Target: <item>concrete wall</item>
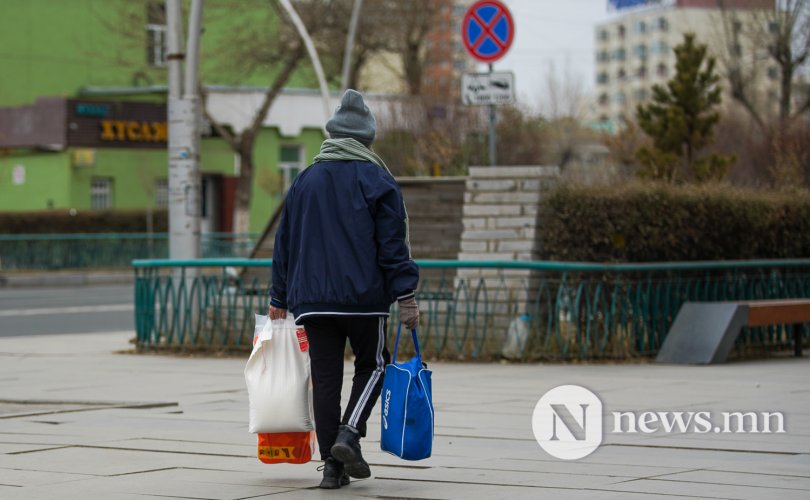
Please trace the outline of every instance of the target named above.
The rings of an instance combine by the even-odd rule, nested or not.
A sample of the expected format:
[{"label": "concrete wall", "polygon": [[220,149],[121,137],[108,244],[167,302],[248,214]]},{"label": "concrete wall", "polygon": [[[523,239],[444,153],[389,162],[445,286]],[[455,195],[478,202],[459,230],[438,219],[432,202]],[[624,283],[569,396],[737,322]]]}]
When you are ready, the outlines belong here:
[{"label": "concrete wall", "polygon": [[557,181],[560,170],[556,167],[530,166],[510,167],[471,167],[464,196],[463,219],[464,230],[461,236],[458,260],[536,260],[540,254],[535,241],[535,229],[537,221],[538,207],[543,191]]},{"label": "concrete wall", "polygon": [[[535,230],[541,223],[538,208],[544,192],[559,180],[559,167],[516,166],[512,167],[472,167],[467,180],[463,213],[463,230],[460,242],[459,260],[516,261],[539,260],[540,244]],[[455,323],[461,325],[468,316],[487,317],[488,325],[478,327],[487,332],[485,344],[481,351],[490,355],[498,353],[505,342],[510,323],[519,316],[529,311],[537,285],[536,277],[530,270],[459,269],[455,275],[456,299],[443,314],[456,314]],[[466,345],[461,351],[467,353],[478,351],[473,338],[459,338],[465,331],[447,331],[451,342]]]}]

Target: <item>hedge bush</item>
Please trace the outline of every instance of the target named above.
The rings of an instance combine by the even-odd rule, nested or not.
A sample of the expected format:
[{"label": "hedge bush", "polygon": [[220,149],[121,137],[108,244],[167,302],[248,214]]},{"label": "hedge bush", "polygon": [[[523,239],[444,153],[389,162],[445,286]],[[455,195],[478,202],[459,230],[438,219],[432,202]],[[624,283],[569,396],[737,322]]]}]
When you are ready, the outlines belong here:
[{"label": "hedge bush", "polygon": [[782,193],[742,190],[724,185],[680,186],[635,183],[630,185],[589,187],[562,184],[550,191],[541,206],[542,220],[537,233],[540,239],[543,259],[569,261],[614,262],[637,262],[797,258],[810,257],[810,195],[806,192]]},{"label": "hedge bush", "polygon": [[[54,233],[58,234],[115,232],[128,233],[141,233],[147,231],[147,214],[145,210],[121,211],[75,211],[73,216],[68,210],[51,210],[36,212],[12,212],[0,213],[0,234]],[[168,232],[168,214],[166,210],[159,210],[153,212],[153,232]]]}]

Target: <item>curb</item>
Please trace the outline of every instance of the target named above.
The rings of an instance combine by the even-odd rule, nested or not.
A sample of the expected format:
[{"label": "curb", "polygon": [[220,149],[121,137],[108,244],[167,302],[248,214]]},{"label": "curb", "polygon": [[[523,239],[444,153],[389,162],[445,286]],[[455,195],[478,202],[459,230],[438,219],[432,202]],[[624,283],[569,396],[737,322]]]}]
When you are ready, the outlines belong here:
[{"label": "curb", "polygon": [[129,284],[134,283],[134,273],[128,272],[64,273],[10,274],[0,275],[0,288],[41,287],[78,286]]}]

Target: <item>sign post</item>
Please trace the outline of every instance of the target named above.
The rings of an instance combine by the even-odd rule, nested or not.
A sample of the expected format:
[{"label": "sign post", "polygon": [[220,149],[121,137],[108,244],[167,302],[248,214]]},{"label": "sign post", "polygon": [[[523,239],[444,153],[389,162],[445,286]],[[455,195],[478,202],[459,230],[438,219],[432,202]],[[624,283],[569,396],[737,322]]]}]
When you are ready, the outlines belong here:
[{"label": "sign post", "polygon": [[[514,24],[511,14],[505,5],[500,0],[479,0],[467,10],[462,23],[462,36],[465,47],[472,57],[481,62],[488,64],[490,78],[494,75],[493,62],[503,57],[510,47],[514,37]],[[497,156],[496,105],[494,101],[489,104],[489,161],[491,166],[497,166]],[[514,88],[513,78],[509,87]]]}]

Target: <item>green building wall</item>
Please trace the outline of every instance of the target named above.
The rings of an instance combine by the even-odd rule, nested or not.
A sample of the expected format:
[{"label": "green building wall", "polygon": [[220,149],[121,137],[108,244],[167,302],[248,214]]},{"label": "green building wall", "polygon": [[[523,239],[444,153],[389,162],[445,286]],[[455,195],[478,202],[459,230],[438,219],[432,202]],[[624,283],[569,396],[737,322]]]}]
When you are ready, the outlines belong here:
[{"label": "green building wall", "polygon": [[[145,91],[110,99],[133,100],[164,100],[166,96],[147,91],[150,85],[166,84],[166,69],[149,66],[146,55],[146,0],[7,0],[0,3],[0,30],[4,45],[0,55],[0,106],[6,107],[32,103],[39,97],[52,96],[79,97],[85,87],[128,88],[142,86]],[[30,211],[74,208],[81,210],[90,208],[90,185],[93,177],[112,177],[114,209],[144,209],[154,202],[154,179],[168,178],[166,151],[138,149],[96,149],[94,167],[72,167],[70,150],[58,152],[17,150],[0,152],[0,211]],[[237,71],[229,62],[227,43],[234,30],[250,30],[258,36],[271,31],[276,21],[274,8],[265,0],[240,0],[240,9],[233,10],[234,0],[206,0],[201,55],[202,80],[204,84],[247,85],[269,85],[272,81],[274,69],[263,65],[249,73]],[[261,231],[280,201],[283,187],[282,174],[278,167],[280,145],[301,144],[304,151],[303,166],[307,166],[316,153],[323,138],[321,130],[304,130],[298,138],[281,137],[276,129],[264,129],[256,142],[254,179],[250,223],[250,231]],[[234,154],[222,139],[203,139],[201,172],[234,175]],[[288,83],[288,87],[316,88],[316,83],[309,64],[304,62]],[[25,166],[26,178],[24,185],[13,185],[12,174],[15,165]]]},{"label": "green building wall", "polygon": [[[0,211],[37,211],[55,208],[69,208],[71,203],[71,183],[70,160],[68,152],[43,152],[23,150],[9,156],[0,156]],[[13,173],[16,166],[20,166],[24,169],[25,175],[24,182],[20,184],[14,184]]]},{"label": "green building wall", "polygon": [[[30,103],[42,96],[77,96],[83,87],[127,87],[166,84],[167,69],[151,66],[147,60],[147,2],[162,4],[165,0],[2,0],[0,4],[0,32],[3,42],[0,58],[2,73],[0,80],[0,106],[13,106]],[[253,33],[257,37],[268,36],[277,22],[275,11],[267,0],[238,0],[239,9],[234,9],[235,0],[206,0],[204,12],[204,31],[201,48],[201,81],[206,84],[269,86],[276,71],[269,65],[259,64],[249,70],[242,65],[234,64],[234,51],[229,48],[234,32]],[[305,60],[287,83],[287,87],[318,88],[310,65]]]},{"label": "green building wall", "polygon": [[[52,209],[69,209],[90,210],[90,188],[93,177],[113,178],[113,209],[143,209],[154,205],[154,187],[156,179],[168,179],[168,161],[166,151],[146,149],[95,149],[95,166],[81,167],[71,166],[71,151],[55,152],[23,152],[0,157],[0,211],[38,211]],[[283,189],[283,175],[279,167],[279,150],[282,145],[301,145],[304,151],[303,166],[307,166],[318,151],[323,137],[320,130],[306,129],[296,138],[281,137],[275,129],[263,129],[256,143],[253,191],[250,216],[250,232],[260,232],[280,203]],[[234,154],[223,140],[216,138],[202,140],[201,173],[234,176]],[[18,165],[25,167],[25,182],[20,185],[13,184],[13,169]]]}]

